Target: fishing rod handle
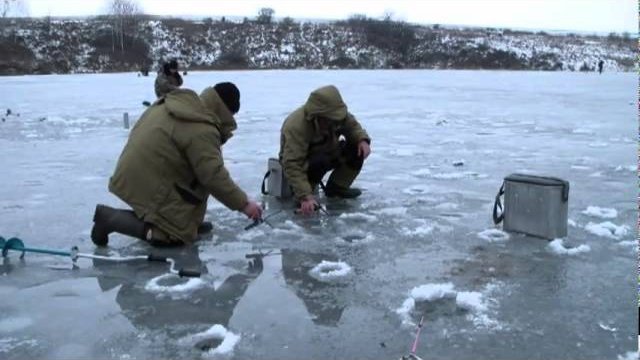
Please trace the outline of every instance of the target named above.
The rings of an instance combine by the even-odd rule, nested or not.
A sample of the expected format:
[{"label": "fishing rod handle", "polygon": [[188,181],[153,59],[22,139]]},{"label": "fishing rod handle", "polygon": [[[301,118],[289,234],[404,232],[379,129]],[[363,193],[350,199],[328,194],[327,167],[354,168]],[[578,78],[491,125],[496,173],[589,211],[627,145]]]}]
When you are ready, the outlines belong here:
[{"label": "fishing rod handle", "polygon": [[150,254],[147,256],[147,260],[149,261],[162,262],[167,262],[167,257],[154,255],[155,254]]},{"label": "fishing rod handle", "polygon": [[186,277],[199,278],[201,275],[202,274],[198,271],[185,269],[181,269],[178,271],[178,275],[181,277]]}]

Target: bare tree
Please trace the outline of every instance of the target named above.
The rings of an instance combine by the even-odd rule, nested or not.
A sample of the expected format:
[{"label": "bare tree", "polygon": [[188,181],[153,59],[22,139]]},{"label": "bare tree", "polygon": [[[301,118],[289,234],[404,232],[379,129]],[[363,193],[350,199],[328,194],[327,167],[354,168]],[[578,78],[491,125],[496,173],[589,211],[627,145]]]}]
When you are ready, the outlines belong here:
[{"label": "bare tree", "polygon": [[270,24],[272,21],[273,15],[275,14],[275,10],[271,8],[261,8],[258,13],[257,22],[261,24]]},{"label": "bare tree", "polygon": [[383,15],[382,18],[383,21],[389,22],[393,20],[394,16],[394,12],[390,10],[386,10]]},{"label": "bare tree", "polygon": [[0,7],[0,14],[2,18],[6,18],[9,15],[27,15],[26,3],[22,0],[2,0]]},{"label": "bare tree", "polygon": [[108,7],[112,22],[112,49],[114,53],[116,44],[119,43],[120,51],[124,52],[125,38],[128,32],[133,31],[137,23],[142,12],[140,6],[133,0],[109,0]]}]

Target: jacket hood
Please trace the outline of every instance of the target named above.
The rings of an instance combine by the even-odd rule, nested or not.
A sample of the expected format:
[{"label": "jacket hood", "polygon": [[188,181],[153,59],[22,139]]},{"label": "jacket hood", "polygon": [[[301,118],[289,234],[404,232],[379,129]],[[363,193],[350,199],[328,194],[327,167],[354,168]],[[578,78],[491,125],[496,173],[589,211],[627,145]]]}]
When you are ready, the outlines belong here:
[{"label": "jacket hood", "polygon": [[164,103],[168,112],[180,121],[199,122],[210,123],[216,126],[214,113],[206,107],[195,92],[189,89],[177,89],[167,94],[164,98]]},{"label": "jacket hood", "polygon": [[347,114],[347,107],[343,101],[338,89],[334,85],[329,85],[317,89],[312,92],[304,106],[306,118],[324,117],[334,121],[340,121],[346,118]]},{"label": "jacket hood", "polygon": [[207,110],[214,113],[218,120],[217,125],[222,137],[222,143],[223,143],[233,136],[233,131],[237,130],[237,124],[233,115],[229,110],[213,87],[207,87],[200,95],[201,102],[202,102]]}]

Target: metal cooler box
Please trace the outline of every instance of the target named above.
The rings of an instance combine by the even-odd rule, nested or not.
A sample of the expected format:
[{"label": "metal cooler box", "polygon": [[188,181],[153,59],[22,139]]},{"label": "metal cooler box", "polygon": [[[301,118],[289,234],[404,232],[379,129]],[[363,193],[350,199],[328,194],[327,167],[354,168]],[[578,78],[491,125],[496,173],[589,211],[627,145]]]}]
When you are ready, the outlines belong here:
[{"label": "metal cooler box", "polygon": [[275,197],[284,199],[292,197],[292,192],[287,180],[283,172],[282,166],[277,158],[270,158],[268,161],[268,170],[264,177],[261,190],[263,194],[273,195]]},{"label": "metal cooler box", "polygon": [[[538,237],[549,239],[565,237],[567,233],[569,182],[558,178],[520,174],[512,174],[504,178],[503,186],[495,202],[499,202],[500,195],[504,192],[504,209],[502,214],[504,222],[503,227],[505,231],[519,232]],[[494,206],[494,222],[499,223],[496,219],[496,206]]]}]

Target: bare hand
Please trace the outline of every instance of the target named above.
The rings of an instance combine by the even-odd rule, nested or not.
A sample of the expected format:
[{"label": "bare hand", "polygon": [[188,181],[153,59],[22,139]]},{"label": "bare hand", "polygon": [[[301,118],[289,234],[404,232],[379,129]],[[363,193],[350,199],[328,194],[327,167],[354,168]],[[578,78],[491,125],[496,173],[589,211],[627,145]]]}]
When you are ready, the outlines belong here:
[{"label": "bare hand", "polygon": [[370,146],[368,142],[363,140],[358,144],[358,157],[362,157],[364,161],[370,154],[371,152]]},{"label": "bare hand", "polygon": [[258,220],[262,219],[262,208],[254,201],[249,201],[242,211],[246,216],[253,220]]},{"label": "bare hand", "polygon": [[300,205],[299,212],[300,213],[305,216],[309,216],[313,214],[318,206],[319,206],[316,201],[312,195],[309,195],[302,200]]}]

